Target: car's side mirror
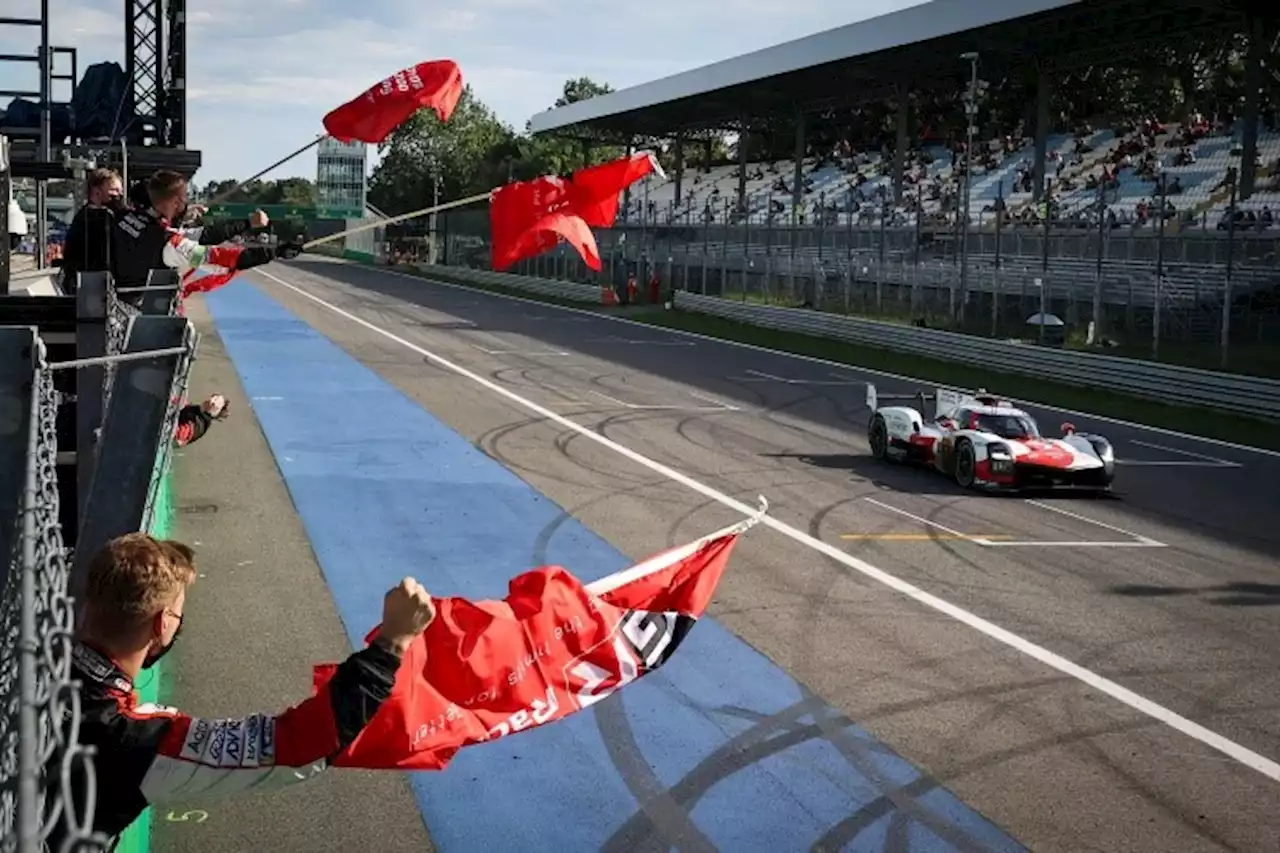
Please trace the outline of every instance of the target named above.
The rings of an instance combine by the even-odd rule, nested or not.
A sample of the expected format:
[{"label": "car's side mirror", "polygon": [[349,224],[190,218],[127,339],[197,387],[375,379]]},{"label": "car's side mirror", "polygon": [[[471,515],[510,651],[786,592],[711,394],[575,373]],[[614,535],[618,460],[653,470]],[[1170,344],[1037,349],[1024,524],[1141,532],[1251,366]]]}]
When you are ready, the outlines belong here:
[{"label": "car's side mirror", "polygon": [[1061,424],[1061,431],[1063,436],[1068,436],[1074,434],[1076,430],[1075,426],[1067,421]]}]

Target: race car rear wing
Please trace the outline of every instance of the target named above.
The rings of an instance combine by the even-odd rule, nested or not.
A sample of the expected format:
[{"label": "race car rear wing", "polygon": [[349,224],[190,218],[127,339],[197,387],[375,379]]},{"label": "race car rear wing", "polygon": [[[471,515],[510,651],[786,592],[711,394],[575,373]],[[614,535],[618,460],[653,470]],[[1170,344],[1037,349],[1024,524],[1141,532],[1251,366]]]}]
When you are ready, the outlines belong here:
[{"label": "race car rear wing", "polygon": [[927,403],[931,402],[935,403],[935,415],[939,411],[959,405],[966,401],[976,399],[971,395],[944,388],[937,388],[932,394],[922,390],[913,394],[879,394],[873,383],[866,383],[866,402],[869,409],[876,411],[882,402],[905,402],[909,401],[917,403],[917,408],[923,415]]}]

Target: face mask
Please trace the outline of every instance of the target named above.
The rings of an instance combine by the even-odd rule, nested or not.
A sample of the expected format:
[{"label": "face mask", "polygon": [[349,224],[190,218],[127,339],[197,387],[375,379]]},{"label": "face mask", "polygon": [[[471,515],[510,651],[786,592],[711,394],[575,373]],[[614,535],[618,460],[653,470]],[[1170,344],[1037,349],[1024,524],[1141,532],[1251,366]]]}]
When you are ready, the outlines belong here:
[{"label": "face mask", "polygon": [[148,670],[155,666],[162,658],[170,652],[176,643],[182,631],[182,621],[179,621],[178,627],[169,643],[164,646],[158,651],[150,653],[144,661],[142,665],[144,670]]},{"label": "face mask", "polygon": [[125,200],[122,196],[113,196],[108,198],[105,206],[109,209],[115,212],[119,212],[123,210],[127,207]]}]

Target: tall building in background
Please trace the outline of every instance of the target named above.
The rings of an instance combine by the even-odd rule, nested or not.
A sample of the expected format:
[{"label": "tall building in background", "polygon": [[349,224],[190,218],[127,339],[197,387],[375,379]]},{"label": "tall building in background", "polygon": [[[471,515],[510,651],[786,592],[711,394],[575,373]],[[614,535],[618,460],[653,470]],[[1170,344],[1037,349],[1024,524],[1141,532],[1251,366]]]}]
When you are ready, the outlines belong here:
[{"label": "tall building in background", "polygon": [[365,208],[367,188],[367,144],[362,142],[343,143],[326,136],[319,144],[317,152],[317,206],[321,218],[354,219],[363,217]]}]

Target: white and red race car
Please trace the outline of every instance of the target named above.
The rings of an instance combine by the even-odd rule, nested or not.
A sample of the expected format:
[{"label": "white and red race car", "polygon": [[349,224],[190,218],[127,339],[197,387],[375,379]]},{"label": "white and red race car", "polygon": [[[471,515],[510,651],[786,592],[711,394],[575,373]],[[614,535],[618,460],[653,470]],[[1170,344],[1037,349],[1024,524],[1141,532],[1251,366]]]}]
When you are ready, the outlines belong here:
[{"label": "white and red race car", "polygon": [[[1062,438],[1043,438],[1032,416],[982,390],[969,394],[943,389],[911,395],[878,395],[874,385],[867,383],[867,405],[873,412],[867,437],[874,457],[885,461],[922,463],[954,479],[961,487],[994,490],[1057,489],[1110,490],[1114,476],[1115,462],[1113,447],[1104,437],[1077,432],[1071,424],[1062,424]],[[927,421],[922,413],[928,401],[935,403],[935,416]],[[916,401],[919,408],[903,405],[880,406],[883,401]]]}]

